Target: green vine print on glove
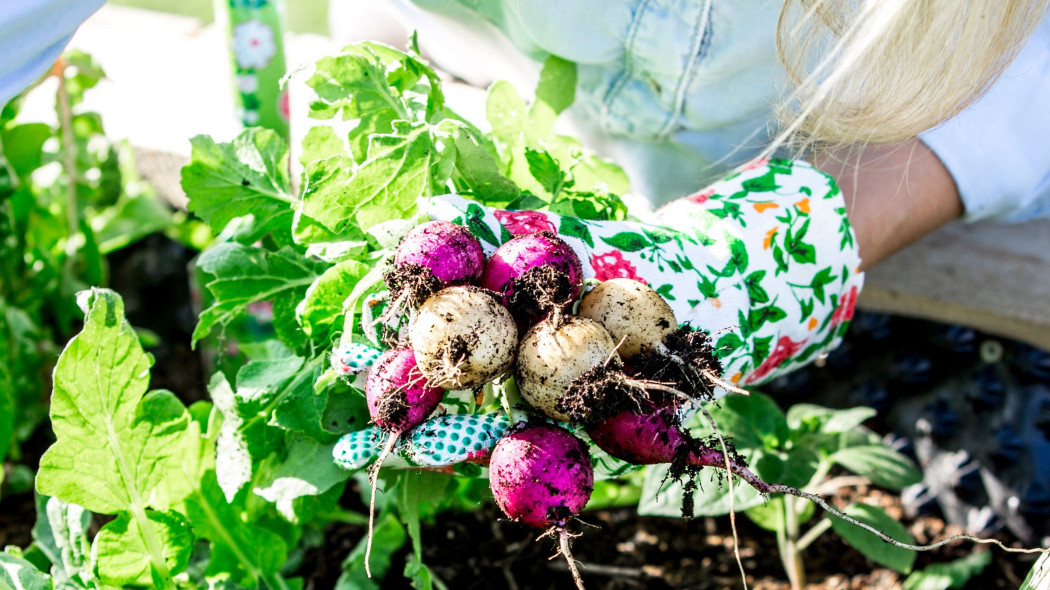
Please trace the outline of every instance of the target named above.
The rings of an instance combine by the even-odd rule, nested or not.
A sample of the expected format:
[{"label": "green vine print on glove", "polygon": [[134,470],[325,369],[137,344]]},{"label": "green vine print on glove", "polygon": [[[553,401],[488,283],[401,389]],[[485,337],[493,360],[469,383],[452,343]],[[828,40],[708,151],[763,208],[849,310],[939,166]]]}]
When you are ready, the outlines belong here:
[{"label": "green vine print on glove", "polygon": [[680,321],[712,332],[728,380],[743,385],[759,384],[795,368],[836,347],[845,332],[863,282],[859,257],[841,194],[833,179],[804,162],[785,160],[758,161],[698,193],[672,203],[657,212],[650,223],[589,221],[542,212],[491,211],[455,195],[432,198],[427,209],[432,217],[464,224],[478,237],[489,253],[515,234],[555,229],[582,258],[585,276],[601,280],[619,277],[645,281],[670,303]]}]

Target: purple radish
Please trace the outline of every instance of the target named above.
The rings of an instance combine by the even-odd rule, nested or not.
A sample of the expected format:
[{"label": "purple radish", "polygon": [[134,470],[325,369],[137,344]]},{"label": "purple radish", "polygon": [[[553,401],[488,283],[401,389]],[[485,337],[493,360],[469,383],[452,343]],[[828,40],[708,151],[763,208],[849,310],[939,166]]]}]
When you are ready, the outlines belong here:
[{"label": "purple radish", "polygon": [[[788,487],[767,484],[747,468],[745,460],[728,445],[726,454],[714,448],[716,440],[699,440],[682,427],[675,402],[658,402],[644,402],[640,411],[625,410],[586,428],[587,434],[596,445],[611,456],[636,465],[671,463],[670,476],[678,481],[684,476],[694,477],[702,466],[726,469],[762,493],[786,492],[793,493]],[[691,494],[686,494],[683,503],[683,516],[692,516]],[[686,492],[696,488],[695,480],[685,483]]]},{"label": "purple radish", "polygon": [[369,411],[373,421],[382,430],[393,433],[401,433],[411,429],[425,421],[439,403],[444,393],[442,389],[430,386],[417,366],[414,352],[409,348],[399,348],[386,351],[378,358],[368,375],[366,386],[366,399]]},{"label": "purple radish", "polygon": [[[636,465],[644,465],[674,462],[678,456],[683,454],[686,464],[699,466],[726,467],[722,452],[707,447],[681,427],[674,403],[658,403],[645,402],[642,413],[627,410],[589,427],[585,430],[598,447],[614,457]],[[743,464],[730,461],[734,473],[750,483],[758,480]]]},{"label": "purple radish", "polygon": [[577,585],[582,589],[582,580],[569,550],[568,542],[571,535],[565,527],[586,505],[593,490],[594,477],[588,449],[582,441],[563,428],[548,423],[524,425],[504,435],[492,451],[489,466],[490,488],[498,506],[510,518],[534,528],[543,529],[559,538],[560,553],[565,556]]},{"label": "purple radish", "polygon": [[406,306],[415,309],[438,290],[455,285],[474,285],[481,279],[485,265],[485,256],[481,244],[465,227],[450,222],[434,220],[426,222],[416,227],[405,236],[394,255],[393,268],[384,277],[391,294],[392,304],[384,315],[386,320],[399,315]]},{"label": "purple radish", "polygon": [[[878,528],[847,515],[818,495],[784,484],[765,482],[747,468],[744,461],[720,435],[711,436],[707,441],[698,440],[682,427],[673,402],[647,403],[640,412],[624,411],[599,423],[588,426],[587,433],[594,443],[611,456],[639,465],[670,463],[669,476],[679,481],[686,474],[690,479],[683,485],[686,492],[697,488],[695,476],[700,468],[713,467],[724,469],[743,480],[763,495],[784,494],[806,499],[820,506],[827,512],[875,535],[887,543],[915,551],[927,551],[957,539],[967,539],[979,542],[987,541],[964,535],[949,537],[931,545],[920,546],[901,543]],[[688,516],[692,511],[690,493],[683,496],[683,516]],[[712,449],[713,444],[722,444],[725,450],[721,452]]]},{"label": "purple radish", "polygon": [[578,297],[581,291],[583,277],[581,261],[568,244],[549,231],[512,238],[499,247],[486,264],[481,286],[502,295],[506,306],[510,309],[520,327],[525,328],[552,312],[564,309]]},{"label": "purple radish", "polygon": [[435,409],[442,398],[444,390],[431,386],[417,367],[415,354],[410,348],[398,348],[389,350],[380,355],[369,372],[366,384],[366,401],[373,422],[383,431],[389,433],[389,437],[369,474],[372,486],[369,519],[369,530],[365,561],[366,571],[370,577],[369,561],[374,525],[374,510],[378,470],[402,434],[423,423]]}]

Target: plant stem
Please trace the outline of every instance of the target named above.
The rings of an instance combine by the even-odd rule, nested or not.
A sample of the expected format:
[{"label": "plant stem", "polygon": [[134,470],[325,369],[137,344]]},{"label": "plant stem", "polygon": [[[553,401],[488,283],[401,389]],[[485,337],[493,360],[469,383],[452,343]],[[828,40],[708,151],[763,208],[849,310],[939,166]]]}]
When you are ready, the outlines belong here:
[{"label": "plant stem", "polygon": [[786,502],[782,502],[781,510],[777,512],[777,527],[776,534],[778,550],[782,565],[789,578],[793,579],[792,569],[787,558],[789,552],[786,531],[786,516],[788,508]]},{"label": "plant stem", "polygon": [[65,280],[71,280],[76,251],[73,238],[79,233],[79,215],[77,199],[77,157],[75,137],[73,131],[71,106],[63,66],[59,70],[58,81],[57,106],[62,143],[63,168],[66,174],[66,212],[69,234],[66,242],[64,268],[64,276]]},{"label": "plant stem", "polygon": [[162,580],[164,590],[177,590],[172,575],[164,558],[162,549],[163,541],[159,539],[156,532],[143,507],[137,503],[137,497],[133,496],[130,512],[138,524],[149,553],[151,562]]},{"label": "plant stem", "polygon": [[825,517],[801,536],[797,542],[797,547],[799,551],[803,551],[822,534],[828,530],[832,525],[831,520]]},{"label": "plant stem", "polygon": [[804,567],[799,546],[798,547],[799,530],[798,515],[795,509],[795,503],[793,498],[785,498],[784,506],[785,526],[785,553],[782,559],[786,567],[792,590],[801,590],[805,578]]}]

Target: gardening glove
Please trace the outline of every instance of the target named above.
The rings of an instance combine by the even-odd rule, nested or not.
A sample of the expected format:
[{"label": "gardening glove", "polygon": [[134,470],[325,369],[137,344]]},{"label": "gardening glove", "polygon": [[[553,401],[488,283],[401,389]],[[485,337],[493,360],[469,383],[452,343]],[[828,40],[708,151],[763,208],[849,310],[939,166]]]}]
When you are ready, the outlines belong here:
[{"label": "gardening glove", "polygon": [[[680,322],[711,332],[726,380],[741,386],[757,385],[805,365],[838,346],[846,330],[863,280],[857,247],[839,188],[830,177],[802,161],[774,160],[756,162],[704,190],[659,209],[651,223],[588,221],[544,212],[492,210],[453,194],[430,199],[426,210],[432,218],[463,224],[479,238],[488,255],[513,235],[552,230],[567,242],[582,260],[585,279],[630,278],[646,282],[668,301]],[[421,434],[407,437],[400,452],[412,464],[424,460],[427,466],[448,465],[466,457],[459,445],[451,445],[455,452],[447,451],[459,417],[446,416],[419,426]],[[364,432],[347,434],[336,447],[336,462],[348,467],[357,462],[366,438],[373,446],[379,437]],[[510,425],[493,419],[493,433]]]}]

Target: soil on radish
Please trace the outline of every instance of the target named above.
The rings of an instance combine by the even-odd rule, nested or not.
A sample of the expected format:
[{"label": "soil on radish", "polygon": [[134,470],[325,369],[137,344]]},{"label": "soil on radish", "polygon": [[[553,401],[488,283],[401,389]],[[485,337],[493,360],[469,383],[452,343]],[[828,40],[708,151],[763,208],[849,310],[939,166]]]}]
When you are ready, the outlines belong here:
[{"label": "soil on radish", "polygon": [[683,325],[668,335],[664,341],[665,346],[692,370],[688,371],[679,363],[660,353],[644,353],[632,360],[633,372],[642,378],[666,383],[700,400],[709,400],[713,398],[713,388],[711,383],[701,376],[705,372],[721,376],[722,366],[715,354],[710,333],[700,330],[693,330],[689,325]]},{"label": "soil on radish", "polygon": [[661,391],[651,391],[642,389],[636,385],[631,385],[624,377],[619,363],[611,363],[607,365],[599,365],[587,371],[574,381],[557,403],[557,409],[569,416],[572,421],[581,424],[593,424],[614,416],[625,410],[640,410],[646,401],[663,400],[668,394]]},{"label": "soil on radish", "polygon": [[[551,266],[539,266],[531,269],[512,281],[507,306],[513,316],[519,319],[527,318],[532,321],[540,319],[557,309],[562,309],[572,302],[578,287],[572,283],[568,274],[558,272]],[[523,330],[529,326],[522,325]]]},{"label": "soil on radish", "polygon": [[417,308],[427,299],[445,286],[443,282],[424,266],[417,264],[405,264],[399,267],[393,267],[383,275],[384,280],[391,293],[400,293],[404,295],[407,306],[413,309]]}]

